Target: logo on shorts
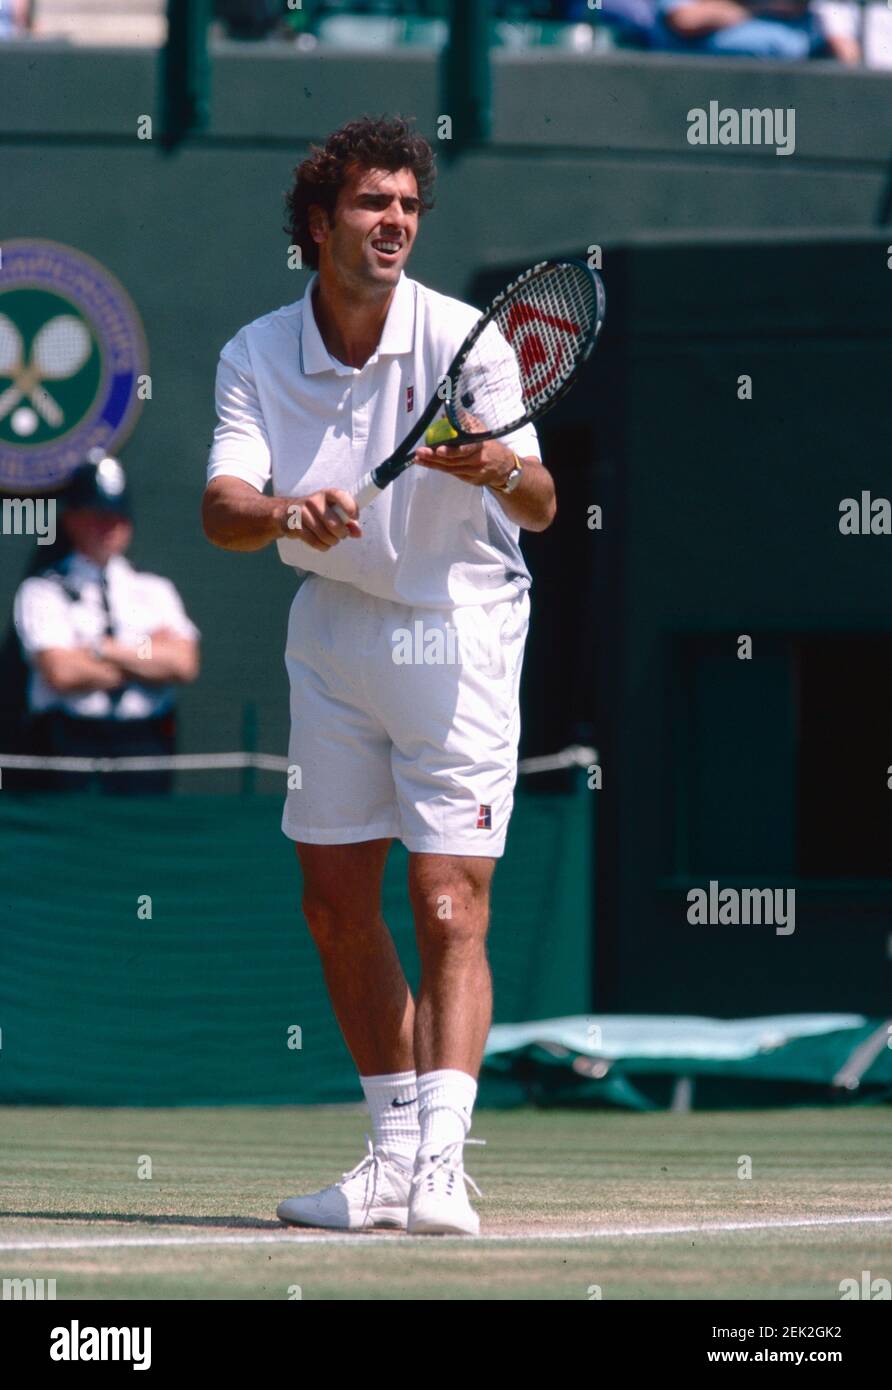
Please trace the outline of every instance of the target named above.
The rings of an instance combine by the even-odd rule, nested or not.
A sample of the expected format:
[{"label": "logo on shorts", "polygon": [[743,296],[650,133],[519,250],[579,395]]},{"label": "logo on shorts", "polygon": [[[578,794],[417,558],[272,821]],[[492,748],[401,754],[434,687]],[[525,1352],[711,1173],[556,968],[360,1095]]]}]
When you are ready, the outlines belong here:
[{"label": "logo on shorts", "polygon": [[491,805],[480,804],[478,809],[476,829],[492,830],[491,809]]},{"label": "logo on shorts", "polygon": [[406,397],[406,409],[407,413],[412,413],[414,409],[414,385],[407,386]]},{"label": "logo on shorts", "polygon": [[148,364],[145,339],[139,315],[124,288],[101,264],[74,248],[50,241],[18,239],[3,243],[0,267],[0,488],[18,492],[57,488],[94,447],[110,454],[131,432],[142,404],[137,389]]}]

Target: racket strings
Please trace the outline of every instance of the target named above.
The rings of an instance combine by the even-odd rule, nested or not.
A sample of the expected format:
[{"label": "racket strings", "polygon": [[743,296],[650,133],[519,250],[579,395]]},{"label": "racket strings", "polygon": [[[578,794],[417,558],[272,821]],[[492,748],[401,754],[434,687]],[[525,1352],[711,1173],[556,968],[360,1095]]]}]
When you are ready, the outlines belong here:
[{"label": "racket strings", "polygon": [[599,312],[596,282],[584,266],[563,262],[519,285],[500,305],[466,358],[454,389],[453,412],[461,429],[468,434],[505,431],[540,413],[554,396],[561,392],[591,344],[591,328]]},{"label": "racket strings", "polygon": [[562,265],[550,273],[536,278],[523,294],[521,303],[506,306],[500,311],[506,337],[511,341],[520,362],[525,400],[529,411],[538,411],[562,386],[575,369],[588,344],[590,328],[598,310],[594,281],[584,268],[574,265]]},{"label": "racket strings", "polygon": [[471,434],[496,430],[523,414],[523,394],[520,385],[516,358],[491,324],[476,342],[464,363],[456,385],[453,400],[454,414],[462,430]]}]

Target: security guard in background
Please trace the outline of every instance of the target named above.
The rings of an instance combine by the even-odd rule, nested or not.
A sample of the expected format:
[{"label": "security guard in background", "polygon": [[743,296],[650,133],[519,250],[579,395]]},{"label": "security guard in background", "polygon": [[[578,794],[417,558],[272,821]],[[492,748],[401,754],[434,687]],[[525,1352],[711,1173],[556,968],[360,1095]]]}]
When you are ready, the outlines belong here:
[{"label": "security guard in background", "polygon": [[[72,474],[64,494],[61,524],[65,554],[22,582],[14,601],[14,623],[28,667],[29,748],[45,756],[110,757],[171,754],[175,746],[174,685],[194,681],[199,672],[198,630],[189,619],[174,585],[162,576],[136,571],[124,557],[134,532],[125,473],[119,461],[95,450]],[[98,773],[100,789],[112,794],[166,793],[172,789],[171,772]],[[95,774],[55,773],[40,783],[54,790],[83,790]]]}]

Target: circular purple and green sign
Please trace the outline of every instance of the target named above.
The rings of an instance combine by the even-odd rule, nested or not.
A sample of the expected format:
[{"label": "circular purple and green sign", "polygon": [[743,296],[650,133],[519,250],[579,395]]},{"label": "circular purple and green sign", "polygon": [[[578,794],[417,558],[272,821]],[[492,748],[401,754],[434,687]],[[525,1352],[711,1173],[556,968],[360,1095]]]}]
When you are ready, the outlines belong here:
[{"label": "circular purple and green sign", "polygon": [[94,259],[73,248],[48,240],[16,239],[0,245],[0,490],[22,493],[56,489],[94,447],[111,454],[132,431],[141,408],[138,386],[148,364],[145,336],[137,309],[117,279]]}]

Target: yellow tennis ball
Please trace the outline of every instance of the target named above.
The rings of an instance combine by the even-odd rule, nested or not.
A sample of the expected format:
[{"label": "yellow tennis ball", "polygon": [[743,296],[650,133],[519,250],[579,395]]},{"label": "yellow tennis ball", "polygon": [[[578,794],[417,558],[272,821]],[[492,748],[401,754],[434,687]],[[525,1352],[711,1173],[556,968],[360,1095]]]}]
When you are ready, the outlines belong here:
[{"label": "yellow tennis ball", "polygon": [[448,419],[444,416],[437,420],[426,430],[424,438],[428,447],[434,448],[458,437],[458,434]]}]

